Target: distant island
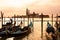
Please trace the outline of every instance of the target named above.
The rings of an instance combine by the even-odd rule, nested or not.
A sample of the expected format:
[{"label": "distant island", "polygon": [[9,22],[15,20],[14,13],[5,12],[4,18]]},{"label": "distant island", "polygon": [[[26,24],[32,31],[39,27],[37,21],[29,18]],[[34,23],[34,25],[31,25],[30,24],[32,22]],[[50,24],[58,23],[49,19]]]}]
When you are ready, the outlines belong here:
[{"label": "distant island", "polygon": [[[31,14],[27,15],[23,15],[19,16],[21,15],[14,16],[12,17],[19,18],[27,18],[29,15],[29,18],[41,18],[42,16],[42,15],[36,14]],[[44,15],[43,14],[43,18],[49,18],[49,15]]]},{"label": "distant island", "polygon": [[[41,18],[42,16],[42,15],[36,14],[34,11],[31,15],[30,12],[30,10],[26,9],[26,15],[20,15],[22,16],[18,15],[16,17],[16,15],[12,17],[21,18],[22,17],[23,18],[27,18],[29,15],[29,18]],[[49,18],[49,15],[44,15],[43,14],[43,18]]]},{"label": "distant island", "polygon": [[[45,15],[42,13],[40,13],[44,15],[39,15],[39,13],[34,13],[36,12],[30,13],[30,10],[26,9],[26,15],[15,15],[11,17],[14,18],[14,17],[17,18],[29,18],[27,17],[32,18],[41,18],[41,17],[45,18],[49,18],[49,15]],[[1,10],[1,14],[3,14],[2,12]],[[6,17],[9,18],[9,17],[10,16]],[[2,16],[3,15],[1,15],[1,16]],[[1,17],[0,16],[0,18],[1,18]]]},{"label": "distant island", "polygon": [[60,16],[56,16],[55,18],[60,18]]}]

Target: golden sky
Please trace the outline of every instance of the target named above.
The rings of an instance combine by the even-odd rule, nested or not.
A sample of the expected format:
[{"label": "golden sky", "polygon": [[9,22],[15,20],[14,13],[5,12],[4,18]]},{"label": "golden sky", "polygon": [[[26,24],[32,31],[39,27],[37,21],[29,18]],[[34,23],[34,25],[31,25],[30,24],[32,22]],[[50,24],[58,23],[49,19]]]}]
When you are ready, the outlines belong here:
[{"label": "golden sky", "polygon": [[55,16],[57,13],[60,14],[60,0],[0,0],[0,11],[4,12],[4,16],[13,16],[14,14],[19,15],[23,15],[24,14],[25,16],[26,12],[25,14],[26,8],[30,9],[30,13],[32,13],[34,10],[36,13],[40,13],[38,14],[42,13],[51,15],[53,13]]}]

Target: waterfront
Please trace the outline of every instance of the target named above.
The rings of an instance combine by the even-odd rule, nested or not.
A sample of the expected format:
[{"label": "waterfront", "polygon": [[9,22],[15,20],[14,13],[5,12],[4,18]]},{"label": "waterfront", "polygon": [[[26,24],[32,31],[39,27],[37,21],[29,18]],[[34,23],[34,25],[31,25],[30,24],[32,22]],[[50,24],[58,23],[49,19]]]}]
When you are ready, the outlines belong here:
[{"label": "waterfront", "polygon": [[[28,36],[28,40],[41,40],[41,19],[40,18],[34,18],[34,27],[33,28],[34,28],[34,31],[31,34],[29,34],[29,36]],[[45,36],[46,27],[47,27],[47,21],[49,21],[50,24],[52,25],[52,21],[51,20],[52,20],[52,18],[44,18],[43,20],[47,20],[43,22],[43,40],[46,40],[46,37]],[[5,38],[6,40],[27,40],[27,36],[25,38],[21,39],[19,37],[16,37],[14,38],[14,37],[11,37],[11,38]],[[25,23],[22,17],[23,23],[26,26],[27,25],[27,18],[25,18]],[[16,18],[16,21],[18,21],[16,25],[17,25],[21,23],[18,20],[20,20],[21,21],[21,18],[18,18],[18,20],[17,20],[17,18]],[[53,27],[55,23],[55,21],[53,21]],[[9,20],[8,18],[5,18],[5,20]],[[1,22],[0,22],[0,27],[1,27]],[[56,20],[56,18],[53,19],[53,20]],[[31,20],[32,18],[30,18]],[[58,20],[60,20],[60,18]],[[5,22],[3,23],[4,24]],[[3,20],[4,21],[4,20]],[[8,21],[7,21],[8,22]],[[3,40],[4,40],[4,39]]]}]

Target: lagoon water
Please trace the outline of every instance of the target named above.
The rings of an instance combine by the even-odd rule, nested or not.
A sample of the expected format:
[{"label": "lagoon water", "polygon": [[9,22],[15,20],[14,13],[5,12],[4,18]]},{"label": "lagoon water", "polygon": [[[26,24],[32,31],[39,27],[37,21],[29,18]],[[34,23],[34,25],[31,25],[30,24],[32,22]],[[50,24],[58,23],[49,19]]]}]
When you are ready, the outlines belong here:
[{"label": "lagoon water", "polygon": [[[3,40],[42,40],[41,37],[41,19],[39,18],[34,18],[34,28],[33,26],[34,30],[31,34],[30,34],[22,39],[21,39],[18,37],[14,38],[16,37],[7,38],[3,39],[5,38],[2,38]],[[45,34],[46,33],[47,21],[49,21],[49,22],[52,26],[52,20],[51,22],[52,18],[44,18],[44,20],[47,20],[43,22],[43,40],[47,40],[46,39]],[[23,20],[23,23],[26,27],[27,23],[27,18],[25,18],[25,22],[23,18],[21,18],[23,19],[19,18],[17,19],[16,17],[16,22],[17,20],[16,24],[17,22],[16,26],[17,24],[18,26],[21,21],[22,20]],[[4,20],[6,21],[2,23],[5,24],[7,23],[5,22],[9,22],[9,18],[3,18],[3,22]],[[2,27],[1,24],[1,18],[0,21],[0,29]],[[53,26],[54,28],[55,21],[53,21]],[[56,18],[52,19],[55,20],[56,20]],[[30,18],[31,20],[32,22],[32,18]],[[60,20],[59,18],[58,20]],[[14,19],[13,18],[13,20],[14,20]],[[27,39],[27,38],[28,38],[29,39]]]}]

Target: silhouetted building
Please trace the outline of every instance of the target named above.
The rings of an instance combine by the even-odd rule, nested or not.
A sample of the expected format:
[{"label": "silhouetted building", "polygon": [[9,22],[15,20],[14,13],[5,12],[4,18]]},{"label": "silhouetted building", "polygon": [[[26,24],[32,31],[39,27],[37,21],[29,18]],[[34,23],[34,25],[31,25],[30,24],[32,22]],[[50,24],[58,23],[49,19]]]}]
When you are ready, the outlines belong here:
[{"label": "silhouetted building", "polygon": [[30,12],[27,7],[26,12],[27,17],[28,16]]},{"label": "silhouetted building", "polygon": [[56,16],[55,18],[60,18],[60,16]]},{"label": "silhouetted building", "polygon": [[29,14],[29,17],[31,18],[35,17],[33,18],[37,18],[39,15],[40,14],[36,14],[34,11],[33,14]]},{"label": "silhouetted building", "polygon": [[[43,16],[38,14],[37,14],[34,12],[31,14],[29,9],[27,7],[26,11],[26,15],[19,16],[21,15],[14,16],[12,17],[19,18],[27,18],[27,17],[31,18],[35,17],[33,18],[41,18]],[[49,15],[43,15],[44,18],[49,18]]]},{"label": "silhouetted building", "polygon": [[[43,18],[49,18],[49,15],[44,15],[43,14]],[[42,15],[39,15],[39,19],[40,17],[41,19]]]}]

